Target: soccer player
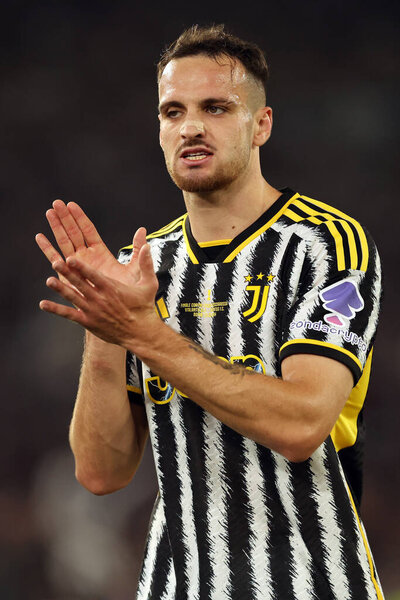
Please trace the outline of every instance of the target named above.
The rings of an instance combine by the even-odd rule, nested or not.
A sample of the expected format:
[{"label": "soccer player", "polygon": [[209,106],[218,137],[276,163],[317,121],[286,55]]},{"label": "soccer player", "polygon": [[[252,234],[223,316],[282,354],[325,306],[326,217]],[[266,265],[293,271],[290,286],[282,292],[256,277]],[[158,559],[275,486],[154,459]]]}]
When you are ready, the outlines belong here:
[{"label": "soccer player", "polygon": [[145,228],[138,228],[131,245],[121,250],[118,262],[107,249],[91,221],[77,204],[56,200],[47,215],[60,252],[40,233],[36,240],[60,278],[50,277],[46,283],[74,306],[41,300],[41,309],[81,324],[86,330],[84,357],[70,434],[78,481],[95,494],[109,493],[128,485],[138,467],[150,432],[160,490],[153,511],[138,590],[137,600],[334,600],[381,600],[383,595],[360,516],[363,403],[367,389],[380,300],[380,264],[373,240],[355,219],[330,206],[289,189],[277,190],[264,180],[258,153],[271,134],[272,110],[266,104],[267,63],[261,50],[217,27],[188,29],[165,51],[158,65],[160,140],[169,173],[183,193],[187,213],[146,238]]}]

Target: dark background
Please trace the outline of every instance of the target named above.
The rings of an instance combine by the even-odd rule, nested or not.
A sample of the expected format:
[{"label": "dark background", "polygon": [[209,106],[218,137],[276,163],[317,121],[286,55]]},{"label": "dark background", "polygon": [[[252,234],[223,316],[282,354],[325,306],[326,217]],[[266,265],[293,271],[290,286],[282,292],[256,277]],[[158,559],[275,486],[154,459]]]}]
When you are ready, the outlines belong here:
[{"label": "dark background", "polygon": [[274,108],[275,122],[272,138],[262,152],[263,174],[276,187],[289,186],[304,194],[332,204],[360,220],[373,234],[382,255],[385,277],[385,296],[367,404],[368,441],[365,464],[365,488],[362,512],[387,598],[400,598],[399,366],[400,362],[398,239],[399,210],[397,193],[399,112],[395,94],[398,89],[398,2],[293,1],[253,3],[150,3],[137,5],[133,2],[3,2],[0,6],[0,94],[1,302],[2,382],[0,509],[0,597],[5,600],[123,600],[133,597],[149,514],[156,489],[150,451],[134,481],[124,490],[108,497],[93,497],[74,481],[73,461],[68,448],[67,434],[78,378],[83,334],[78,327],[38,311],[38,300],[49,295],[44,283],[51,269],[33,241],[36,232],[50,233],[43,214],[55,198],[78,201],[92,218],[112,252],[129,243],[134,230],[141,224],[153,231],[185,211],[180,193],[169,180],[158,144],[155,68],[161,49],[192,23],[225,22],[233,32],[262,45],[271,67],[269,103]]}]

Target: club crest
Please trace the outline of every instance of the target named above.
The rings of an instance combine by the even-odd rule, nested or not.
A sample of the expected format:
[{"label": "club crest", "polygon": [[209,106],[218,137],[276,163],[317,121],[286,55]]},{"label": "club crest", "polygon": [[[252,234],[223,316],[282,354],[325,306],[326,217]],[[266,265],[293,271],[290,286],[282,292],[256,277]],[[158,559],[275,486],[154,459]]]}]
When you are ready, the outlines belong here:
[{"label": "club crest", "polygon": [[255,322],[261,318],[265,311],[267,306],[268,298],[270,287],[276,275],[268,274],[268,275],[260,272],[256,275],[246,275],[244,280],[250,284],[246,286],[245,291],[250,293],[250,307],[241,314],[251,323]]}]

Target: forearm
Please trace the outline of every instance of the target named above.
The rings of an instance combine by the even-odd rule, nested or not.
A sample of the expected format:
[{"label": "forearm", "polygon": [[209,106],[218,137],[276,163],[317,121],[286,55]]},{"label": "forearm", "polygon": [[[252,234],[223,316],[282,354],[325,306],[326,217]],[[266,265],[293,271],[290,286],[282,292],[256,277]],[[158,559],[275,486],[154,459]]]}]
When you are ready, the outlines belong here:
[{"label": "forearm", "polygon": [[140,460],[142,451],[142,442],[133,422],[131,409],[126,390],[126,378],[125,367],[126,351],[121,347],[104,342],[87,332],[78,392],[70,430],[70,442],[76,463],[76,476],[81,483],[95,493],[104,493],[125,486],[133,475]]},{"label": "forearm", "polygon": [[[158,334],[151,337],[158,341],[152,345],[136,345],[136,353],[153,371],[228,426],[255,441],[281,453],[293,460],[300,460],[315,449],[317,422],[319,427],[320,411],[314,396],[313,389],[307,382],[284,380],[252,371],[235,364],[231,364],[205,352],[196,344],[173,331],[163,323],[159,328]],[[318,430],[318,436],[323,438],[329,434],[331,424],[327,423],[325,432]]]}]

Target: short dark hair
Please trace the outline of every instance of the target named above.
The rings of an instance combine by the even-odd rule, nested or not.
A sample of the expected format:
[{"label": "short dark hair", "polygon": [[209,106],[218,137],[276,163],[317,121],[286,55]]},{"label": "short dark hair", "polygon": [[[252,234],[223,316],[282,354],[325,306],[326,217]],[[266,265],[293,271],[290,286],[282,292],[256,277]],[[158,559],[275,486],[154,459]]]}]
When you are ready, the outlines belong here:
[{"label": "short dark hair", "polygon": [[263,87],[265,94],[268,77],[268,65],[263,51],[254,43],[245,41],[226,31],[224,24],[201,27],[196,24],[186,30],[170,45],[162,52],[161,57],[157,65],[157,76],[159,81],[166,66],[171,60],[188,56],[203,54],[213,58],[224,56],[239,60],[245,68]]}]

